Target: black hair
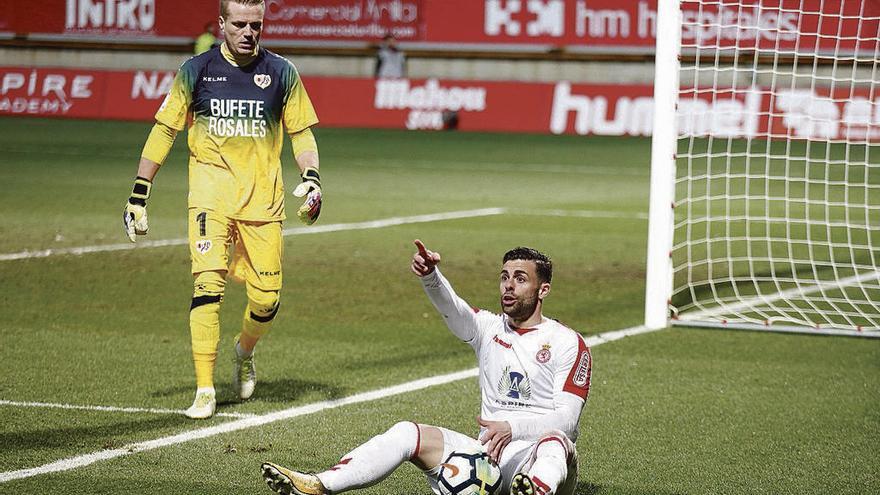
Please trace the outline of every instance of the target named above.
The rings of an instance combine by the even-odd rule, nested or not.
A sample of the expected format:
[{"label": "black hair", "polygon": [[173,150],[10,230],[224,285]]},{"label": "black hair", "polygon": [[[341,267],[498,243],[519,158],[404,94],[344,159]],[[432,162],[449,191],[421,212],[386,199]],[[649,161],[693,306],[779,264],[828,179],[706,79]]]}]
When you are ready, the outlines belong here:
[{"label": "black hair", "polygon": [[552,261],[549,256],[532,248],[524,247],[517,247],[504,254],[503,263],[513,260],[517,260],[534,261],[536,265],[536,270],[539,281],[542,282],[550,283],[552,278]]}]

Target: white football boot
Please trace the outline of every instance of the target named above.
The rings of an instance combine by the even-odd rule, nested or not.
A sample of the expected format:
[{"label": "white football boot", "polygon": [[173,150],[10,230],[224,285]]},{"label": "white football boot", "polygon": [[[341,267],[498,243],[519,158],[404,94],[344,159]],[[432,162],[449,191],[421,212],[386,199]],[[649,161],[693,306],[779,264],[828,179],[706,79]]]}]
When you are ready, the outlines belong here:
[{"label": "white football boot", "polygon": [[192,419],[206,419],[211,417],[214,415],[216,408],[216,402],[215,391],[212,389],[201,389],[197,391],[193,404],[183,413],[188,417]]},{"label": "white football boot", "polygon": [[313,474],[300,472],[287,469],[279,465],[269,462],[264,462],[261,467],[262,475],[270,489],[282,495],[329,495],[329,493],[317,476]]},{"label": "white football boot", "polygon": [[254,359],[254,354],[247,358],[240,357],[237,350],[238,346],[238,339],[236,339],[233,351],[234,359],[233,376],[232,383],[235,391],[241,400],[246,400],[250,398],[254,391],[256,383],[256,375]]}]

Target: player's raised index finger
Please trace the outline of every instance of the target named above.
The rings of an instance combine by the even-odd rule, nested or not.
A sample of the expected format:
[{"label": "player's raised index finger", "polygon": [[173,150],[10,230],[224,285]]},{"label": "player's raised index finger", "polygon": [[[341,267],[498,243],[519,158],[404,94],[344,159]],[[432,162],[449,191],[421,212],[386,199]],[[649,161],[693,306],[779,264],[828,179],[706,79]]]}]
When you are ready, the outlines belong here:
[{"label": "player's raised index finger", "polygon": [[430,259],[427,252],[425,245],[418,239],[414,240],[414,242],[417,248],[419,253],[426,261]]}]

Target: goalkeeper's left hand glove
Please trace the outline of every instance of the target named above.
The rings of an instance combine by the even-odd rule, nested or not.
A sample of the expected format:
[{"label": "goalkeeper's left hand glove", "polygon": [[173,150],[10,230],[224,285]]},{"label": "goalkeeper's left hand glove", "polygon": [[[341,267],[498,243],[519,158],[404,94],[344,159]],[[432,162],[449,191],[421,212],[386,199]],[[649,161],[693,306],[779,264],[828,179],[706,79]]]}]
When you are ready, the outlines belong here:
[{"label": "goalkeeper's left hand glove", "polygon": [[307,225],[312,225],[318,218],[320,214],[322,205],[322,197],[320,175],[317,169],[309,167],[305,169],[302,174],[302,182],[294,189],[293,194],[297,197],[307,197],[302,206],[298,209],[297,214],[301,221]]},{"label": "goalkeeper's left hand glove", "polygon": [[146,207],[146,201],[150,195],[152,182],[142,177],[137,177],[133,187],[132,193],[125,206],[123,216],[124,228],[131,242],[136,242],[136,235],[146,235],[148,230],[148,221]]}]

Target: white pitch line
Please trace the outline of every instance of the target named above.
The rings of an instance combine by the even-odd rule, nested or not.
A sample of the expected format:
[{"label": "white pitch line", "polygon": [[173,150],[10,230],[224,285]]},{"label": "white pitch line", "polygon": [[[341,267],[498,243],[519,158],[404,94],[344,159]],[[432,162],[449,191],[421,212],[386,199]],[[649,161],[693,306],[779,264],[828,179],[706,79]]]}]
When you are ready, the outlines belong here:
[{"label": "white pitch line", "polygon": [[551,209],[510,209],[509,212],[512,213],[526,215],[551,216],[568,217],[595,218],[612,218],[629,219],[648,220],[648,214],[644,213],[624,213],[604,211],[588,210],[573,210]]},{"label": "white pitch line", "polygon": [[[512,209],[504,207],[488,208],[400,217],[392,217],[370,221],[289,228],[282,231],[283,236],[293,236],[348,231],[374,229],[410,224],[425,223],[448,220],[494,216],[508,213],[526,215],[596,218],[627,218],[644,219],[648,216],[642,213],[624,214],[609,212],[584,210],[522,209]],[[184,245],[189,242],[185,237],[161,240],[142,240],[137,243],[123,243],[28,251],[0,254],[0,261],[10,261],[68,255],[80,255],[93,253],[122,251]]]},{"label": "white pitch line", "polygon": [[[486,208],[480,209],[400,217],[393,217],[371,221],[348,223],[342,223],[286,229],[282,231],[284,236],[305,235],[340,231],[374,229],[400,225],[497,215],[508,212],[506,208]],[[182,245],[186,245],[189,240],[185,238],[160,240],[143,240],[137,243],[125,243],[28,251],[14,253],[0,254],[0,261],[9,261],[65,255],[79,255],[92,253],[120,251]]]},{"label": "white pitch line", "polygon": [[[173,415],[183,415],[185,411],[181,410],[152,408],[143,408],[91,405],[83,405],[52,403],[38,402],[24,402],[5,400],[0,400],[0,406],[65,409],[70,410],[78,410],[106,412],[143,413]],[[257,416],[256,414],[250,413],[215,413],[216,416],[239,418],[245,418]]]},{"label": "white pitch line", "polygon": [[[478,376],[478,367],[457,372],[421,379],[393,386],[362,393],[340,399],[324,401],[291,408],[271,413],[227,422],[219,425],[197,429],[153,440],[131,444],[117,449],[109,449],[64,459],[37,467],[0,473],[0,483],[46,474],[69,470],[90,465],[103,460],[107,460],[205,438],[311,414],[347,405],[372,401]],[[640,327],[604,333],[587,339],[589,345],[596,346],[628,336],[655,331]]]},{"label": "white pitch line", "polygon": [[358,394],[340,399],[324,401],[291,408],[268,414],[235,420],[218,425],[194,430],[153,440],[127,445],[120,448],[104,450],[61,460],[38,467],[0,473],[0,483],[45,474],[68,470],[89,465],[99,461],[111,459],[209,437],[306,415],[351,404],[372,401],[476,376],[478,372],[477,368],[416,380],[398,385]]}]

